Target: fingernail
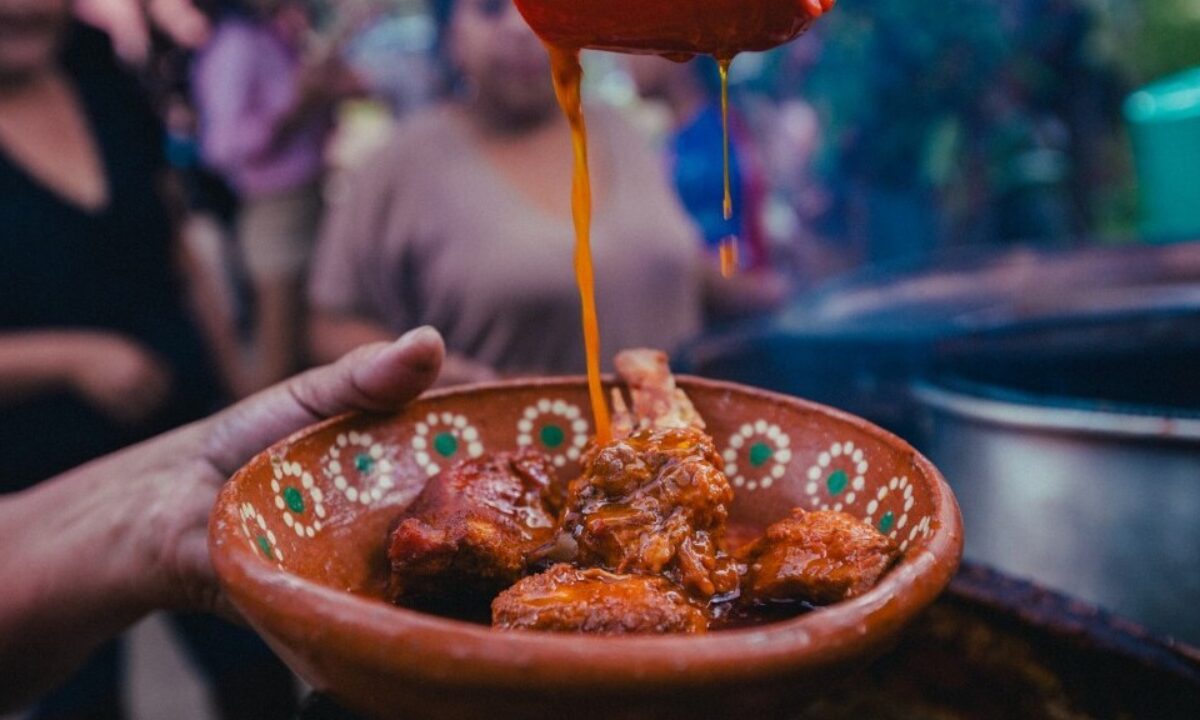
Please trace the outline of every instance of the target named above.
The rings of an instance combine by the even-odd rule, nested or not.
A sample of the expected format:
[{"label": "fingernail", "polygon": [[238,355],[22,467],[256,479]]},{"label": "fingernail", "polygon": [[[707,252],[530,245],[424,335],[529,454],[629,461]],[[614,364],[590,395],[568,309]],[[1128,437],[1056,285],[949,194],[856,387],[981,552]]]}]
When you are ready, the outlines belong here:
[{"label": "fingernail", "polygon": [[392,346],[407,349],[407,362],[423,365],[427,365],[431,368],[439,367],[444,353],[444,342],[439,332],[431,326],[421,326],[406,333]]},{"label": "fingernail", "polygon": [[407,332],[399,338],[399,342],[406,344],[425,342],[441,342],[441,337],[439,332],[433,327],[428,325],[424,325]]}]

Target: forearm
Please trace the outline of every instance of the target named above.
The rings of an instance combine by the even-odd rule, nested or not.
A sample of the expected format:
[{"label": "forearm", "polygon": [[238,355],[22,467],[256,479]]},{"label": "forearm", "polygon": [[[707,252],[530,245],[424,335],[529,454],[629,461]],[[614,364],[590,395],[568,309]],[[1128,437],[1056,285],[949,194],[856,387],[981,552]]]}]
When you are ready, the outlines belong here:
[{"label": "forearm", "polygon": [[72,359],[75,333],[65,332],[28,332],[0,334],[0,407],[46,392],[63,389],[69,386],[68,366]]},{"label": "forearm", "polygon": [[136,539],[149,537],[137,524],[149,522],[154,510],[134,478],[148,475],[123,453],[91,464],[22,493],[0,499],[0,579],[0,682],[0,711],[33,700],[76,668],[101,643],[117,634],[150,610],[153,600],[145,584],[145,567],[154,550]]},{"label": "forearm", "polygon": [[223,481],[263,448],[309,424],[353,410],[382,411],[399,408],[429,386],[439,371],[443,350],[440,338],[426,327],[391,343],[366,348],[334,366],[309,371],[214,416],[71,471],[23,493],[0,498],[0,713],[31,700],[69,674],[101,643],[122,631],[154,608],[233,612],[220,590],[208,551],[206,525]]}]

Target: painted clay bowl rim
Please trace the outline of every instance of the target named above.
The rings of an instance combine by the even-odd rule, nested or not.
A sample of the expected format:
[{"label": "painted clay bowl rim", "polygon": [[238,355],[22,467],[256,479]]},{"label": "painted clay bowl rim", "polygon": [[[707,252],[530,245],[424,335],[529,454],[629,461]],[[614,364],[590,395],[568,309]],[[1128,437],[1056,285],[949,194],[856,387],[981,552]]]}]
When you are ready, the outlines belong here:
[{"label": "painted clay bowl rim", "polygon": [[[581,685],[597,688],[631,689],[761,680],[835,665],[872,651],[882,638],[892,636],[942,593],[957,569],[963,546],[961,516],[951,489],[934,466],[902,439],[860,418],[817,403],[733,383],[679,376],[681,387],[733,392],[767,404],[782,403],[848,424],[912,458],[914,464],[929,481],[934,521],[927,543],[912,550],[873,589],[859,597],[788,620],[753,628],[724,630],[699,636],[600,637],[525,631],[497,631],[488,627],[397,607],[382,600],[336,590],[262,562],[235,533],[239,525],[235,490],[269,449],[235,474],[222,490],[209,523],[212,559],[221,583],[239,609],[260,605],[262,597],[286,596],[288,601],[271,604],[266,633],[281,622],[304,626],[312,642],[353,643],[354,652],[331,649],[330,656],[349,654],[379,670],[469,687],[533,687],[559,690]],[[426,393],[420,400],[466,395],[501,394],[513,388],[580,386],[586,379],[575,377],[514,380],[458,387]],[[277,449],[344,422],[346,415],[312,425],[273,445]],[[245,613],[254,625],[256,612]]]}]

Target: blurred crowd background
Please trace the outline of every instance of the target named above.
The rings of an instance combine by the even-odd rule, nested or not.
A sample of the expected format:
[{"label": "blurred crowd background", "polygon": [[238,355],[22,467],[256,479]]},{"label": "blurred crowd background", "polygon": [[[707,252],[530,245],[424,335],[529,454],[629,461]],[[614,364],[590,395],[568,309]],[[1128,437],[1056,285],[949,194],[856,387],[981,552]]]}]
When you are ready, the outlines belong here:
[{"label": "blurred crowd background", "polygon": [[[424,323],[435,324],[449,340],[448,382],[582,369],[567,207],[570,153],[540,49],[507,0],[149,0],[0,0],[0,459],[6,491],[16,491],[86,460],[198,416],[349,348]],[[597,178],[597,260],[606,350],[639,343],[673,348],[708,333],[736,331],[777,316],[796,298],[872,268],[924,269],[962,250],[1055,250],[1152,245],[1200,238],[1200,206],[1183,207],[1194,234],[1163,231],[1147,219],[1146,187],[1139,188],[1130,121],[1138,118],[1137,88],[1200,64],[1200,3],[1195,0],[844,0],[807,35],[773,52],[738,56],[731,71],[734,218],[722,218],[720,114],[716,64],[587,54],[586,92]],[[181,616],[172,625],[216,687],[222,717],[258,717],[266,703],[287,718],[292,690],[285,672],[246,633]],[[120,648],[114,645],[36,717],[120,717]],[[731,234],[739,239],[741,272],[727,281],[717,274],[718,245]]]},{"label": "blurred crowd background", "polygon": [[[739,56],[732,69],[735,220],[721,219],[716,67],[704,58],[672,70],[606,54],[587,57],[587,91],[592,102],[617,108],[651,139],[703,246],[714,256],[720,240],[732,234],[742,239],[742,262],[755,281],[706,290],[706,321],[720,326],[778,307],[788,296],[868,265],[917,267],[954,249],[1003,246],[1074,247],[1156,241],[1142,231],[1132,150],[1122,103],[1132,91],[1150,81],[1200,63],[1200,9],[1191,0],[1022,0],[961,0],[938,4],[893,0],[846,1],[800,40],[771,52]],[[453,70],[439,53],[436,8],[424,0],[212,0],[194,3],[212,25],[187,48],[159,25],[99,12],[123,63],[137,74],[163,126],[181,240],[206,292],[202,318],[230,389],[243,395],[307,364],[305,285],[322,213],[356,169],[387,146],[405,117],[454,93]],[[275,159],[250,161],[279,121],[300,127]],[[255,92],[270,97],[254,107],[244,106]]]},{"label": "blurred crowd background", "polygon": [[[1200,63],[1200,10],[1190,0],[1022,0],[959,0],[945,5],[906,0],[857,0],[843,3],[802,39],[773,52],[740,56],[731,71],[736,218],[721,219],[715,64],[702,59],[678,69],[638,69],[642,61],[604,55],[587,57],[590,100],[618,108],[652,139],[704,246],[712,251],[730,233],[742,238],[742,259],[755,281],[706,288],[706,321],[718,327],[778,307],[789,296],[866,266],[919,267],[956,249],[1011,246],[1063,248],[1158,241],[1141,222],[1132,148],[1123,102],[1139,86]],[[239,3],[198,4],[216,24],[208,45],[191,52],[154,33],[149,42],[117,41],[154,100],[167,129],[167,156],[184,192],[184,240],[214,276],[234,329],[258,354],[242,360],[235,388],[256,388],[303,364],[302,324],[287,337],[259,337],[256,327],[287,327],[303,314],[297,276],[265,263],[308,268],[312,236],[287,249],[265,247],[253,234],[295,234],[319,226],[318,207],[336,197],[343,179],[388,144],[406,116],[454,92],[445,58],[439,58],[436,10],[424,0],[314,0],[279,4],[271,23],[288,24],[299,65],[287,71],[313,95],[308,105],[324,126],[307,138],[324,162],[304,180],[304,193],[265,210],[255,198],[265,192],[244,179],[220,136],[251,136],[247,127],[217,128],[232,74],[238,76],[236,52],[215,52]],[[204,57],[216,54],[231,65],[204,73]],[[272,216],[292,218],[296,228],[272,226]],[[276,110],[263,108],[264,123]],[[248,54],[240,62],[264,61]]]}]

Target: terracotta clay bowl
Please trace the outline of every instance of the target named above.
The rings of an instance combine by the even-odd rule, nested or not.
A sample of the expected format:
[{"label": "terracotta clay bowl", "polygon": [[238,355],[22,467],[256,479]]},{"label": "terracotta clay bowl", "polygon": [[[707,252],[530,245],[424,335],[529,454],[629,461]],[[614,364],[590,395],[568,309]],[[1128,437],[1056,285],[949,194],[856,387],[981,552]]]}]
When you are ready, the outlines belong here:
[{"label": "terracotta clay bowl", "polygon": [[505,631],[395,607],[381,599],[387,575],[386,536],[396,516],[419,492],[427,478],[458,459],[529,444],[546,451],[569,478],[591,431],[585,381],[574,378],[503,383],[431,393],[394,416],[350,415],[317,425],[276,444],[240,470],[222,491],[210,524],[210,550],[223,586],[243,615],[300,676],[350,709],[380,718],[661,718],[782,717],[804,706],[816,688],[886,650],[899,631],[943,591],[958,565],[962,546],[961,520],[954,497],[937,470],[902,440],[860,419],[810,402],[726,383],[680,378],[715,437],[737,495],[731,511],[734,523],[761,528],[786,515],[791,507],[841,509],[869,521],[901,544],[904,558],[875,588],[859,598],[773,624],[694,636],[612,638]]},{"label": "terracotta clay bowl", "polygon": [[833,8],[834,0],[592,0],[582,3],[577,0],[516,0],[516,5],[530,26],[546,41],[567,47],[590,48],[623,52],[663,54],[681,59],[700,53],[728,58],[741,51],[763,51],[791,40],[809,28],[815,19]]}]

